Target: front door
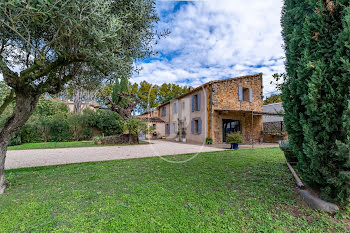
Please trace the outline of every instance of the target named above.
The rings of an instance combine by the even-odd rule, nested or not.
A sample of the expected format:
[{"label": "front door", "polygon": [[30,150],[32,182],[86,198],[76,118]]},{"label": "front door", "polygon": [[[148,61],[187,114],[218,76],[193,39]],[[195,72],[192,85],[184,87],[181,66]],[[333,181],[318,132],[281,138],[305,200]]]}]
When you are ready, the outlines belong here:
[{"label": "front door", "polygon": [[223,119],[223,142],[226,142],[226,135],[231,132],[240,132],[240,121],[238,120],[227,119]]}]

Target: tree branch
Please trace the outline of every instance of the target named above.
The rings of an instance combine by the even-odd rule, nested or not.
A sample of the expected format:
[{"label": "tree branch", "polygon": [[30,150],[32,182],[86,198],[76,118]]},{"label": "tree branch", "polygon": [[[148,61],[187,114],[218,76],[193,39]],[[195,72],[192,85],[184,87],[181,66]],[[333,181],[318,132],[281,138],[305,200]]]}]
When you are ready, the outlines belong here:
[{"label": "tree branch", "polygon": [[0,55],[0,69],[3,74],[4,78],[4,79],[10,87],[15,88],[17,84],[18,74],[14,72],[8,68],[7,64],[5,63],[3,58],[1,54]]}]

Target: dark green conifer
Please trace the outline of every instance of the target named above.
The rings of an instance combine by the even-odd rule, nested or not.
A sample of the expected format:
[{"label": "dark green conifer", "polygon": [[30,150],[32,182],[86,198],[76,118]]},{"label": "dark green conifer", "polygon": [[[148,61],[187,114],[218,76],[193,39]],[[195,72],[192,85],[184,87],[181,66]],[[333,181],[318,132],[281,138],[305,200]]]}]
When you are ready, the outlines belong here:
[{"label": "dark green conifer", "polygon": [[282,15],[283,38],[285,46],[287,79],[283,87],[282,99],[285,111],[285,123],[289,136],[290,144],[299,159],[298,168],[305,182],[321,189],[323,199],[337,202],[341,205],[345,205],[349,202],[350,192],[350,114],[349,106],[350,92],[350,4],[349,0],[285,0]]}]

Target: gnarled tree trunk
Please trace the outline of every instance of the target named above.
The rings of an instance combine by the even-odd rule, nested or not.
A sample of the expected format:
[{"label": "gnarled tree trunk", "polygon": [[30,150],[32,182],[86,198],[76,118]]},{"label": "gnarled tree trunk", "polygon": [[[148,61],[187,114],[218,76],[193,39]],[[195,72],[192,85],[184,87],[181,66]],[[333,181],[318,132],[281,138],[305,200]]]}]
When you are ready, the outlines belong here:
[{"label": "gnarled tree trunk", "polygon": [[0,127],[0,194],[2,194],[6,187],[4,174],[6,153],[8,145],[12,137],[26,122],[35,110],[37,103],[39,99],[39,95],[26,94],[22,93],[16,93],[16,105],[13,114],[9,117],[4,125]]}]

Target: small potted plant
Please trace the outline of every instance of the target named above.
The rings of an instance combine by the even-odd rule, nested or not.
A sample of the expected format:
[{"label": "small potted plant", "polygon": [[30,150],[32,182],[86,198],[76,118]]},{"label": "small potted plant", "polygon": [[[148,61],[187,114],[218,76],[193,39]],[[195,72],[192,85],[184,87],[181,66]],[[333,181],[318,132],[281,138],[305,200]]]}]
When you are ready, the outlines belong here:
[{"label": "small potted plant", "polygon": [[186,142],[186,131],[184,130],[182,130],[181,135],[182,133],[181,140],[182,138],[182,142]]},{"label": "small potted plant", "polygon": [[176,142],[179,142],[180,140],[180,132],[178,130],[177,132],[176,136],[177,135],[175,139]]},{"label": "small potted plant", "polygon": [[292,151],[290,147],[289,141],[285,141],[281,140],[280,142],[279,140],[279,145],[280,149],[284,152],[285,157],[287,161],[288,162],[297,163],[298,161],[297,157]]},{"label": "small potted plant", "polygon": [[212,138],[206,138],[205,140],[206,144],[210,144],[208,145],[212,144],[213,141]]},{"label": "small potted plant", "polygon": [[235,149],[235,150],[239,149],[239,148],[238,144],[243,142],[243,138],[241,134],[239,133],[235,133],[231,132],[226,135],[226,142],[231,144],[231,149]]},{"label": "small potted plant", "polygon": [[102,141],[104,137],[102,136],[96,136],[98,137],[94,137],[93,140],[94,144],[101,145],[102,143]]}]

